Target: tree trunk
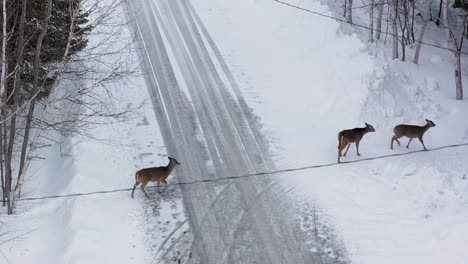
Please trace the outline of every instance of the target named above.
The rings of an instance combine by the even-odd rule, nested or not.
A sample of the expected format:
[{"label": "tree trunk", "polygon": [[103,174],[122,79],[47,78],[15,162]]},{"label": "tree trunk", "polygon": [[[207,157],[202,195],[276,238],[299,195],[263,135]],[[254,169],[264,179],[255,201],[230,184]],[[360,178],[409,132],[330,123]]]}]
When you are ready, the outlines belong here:
[{"label": "tree trunk", "polygon": [[[456,94],[456,100],[463,100],[462,72],[461,65],[461,52],[463,44],[463,40],[465,36],[462,34],[460,37],[460,44],[457,43],[457,39],[452,30],[449,23],[448,18],[448,13],[450,0],[445,0],[445,2],[442,6],[442,16],[441,20],[445,29],[447,35],[448,41],[448,47],[452,50],[454,54],[455,64],[455,69],[454,74],[455,72]],[[464,26],[467,20],[467,18],[465,15]],[[465,31],[465,28],[462,30]]]},{"label": "tree trunk", "polygon": [[69,6],[71,16],[70,16],[68,37],[64,53],[62,59],[62,64],[55,79],[53,84],[52,85],[49,93],[52,94],[52,93],[54,89],[58,84],[59,79],[61,75],[65,70],[65,69],[68,64],[69,60],[68,56],[71,48],[72,46],[72,41],[75,35],[75,31],[74,31],[76,23],[76,21],[80,13],[80,10],[82,2],[81,0],[77,0],[74,2],[76,6],[75,10],[73,7],[73,3],[71,1],[70,4],[70,8]]},{"label": "tree trunk", "polygon": [[343,17],[346,17],[347,13],[347,1],[349,0],[345,0],[344,3]]},{"label": "tree trunk", "polygon": [[3,100],[5,92],[6,74],[6,44],[8,36],[7,35],[7,19],[6,4],[6,0],[2,0],[2,12],[3,16],[2,27],[2,42],[1,61],[2,65],[1,66],[0,87],[0,98],[1,102],[0,105],[3,105]]},{"label": "tree trunk", "polygon": [[398,0],[392,0],[392,13],[391,11],[392,16],[391,18],[392,24],[393,44],[393,54],[392,58],[394,59],[398,59],[398,34],[397,25],[398,5]]},{"label": "tree trunk", "polygon": [[19,97],[21,81],[22,66],[23,60],[24,38],[24,29],[27,6],[27,0],[22,0],[21,16],[20,21],[18,37],[17,67],[13,86],[14,92],[13,100],[12,115],[10,121],[10,127],[7,151],[7,155],[5,159],[7,177],[10,185],[8,194],[8,214],[13,214],[13,209],[10,202],[11,195],[12,173],[12,161],[14,144],[15,140],[16,130],[16,118],[17,116],[16,111],[19,105]]},{"label": "tree trunk", "polygon": [[347,22],[351,24],[353,23],[352,20],[352,12],[353,0],[348,0],[347,11]]},{"label": "tree trunk", "polygon": [[433,21],[432,10],[432,1],[429,6],[429,21]]},{"label": "tree trunk", "polygon": [[372,44],[373,40],[374,30],[374,12],[375,0],[370,0],[370,15],[369,20],[370,18],[369,25],[370,29],[369,34],[369,40]]},{"label": "tree trunk", "polygon": [[401,60],[404,61],[406,60],[406,51],[405,47],[409,42],[409,28],[408,23],[409,17],[408,19],[409,14],[407,2],[403,1],[402,3],[401,1],[401,6],[402,10],[397,14],[397,16],[401,31],[401,37],[400,41],[401,47],[401,51],[402,55]]},{"label": "tree trunk", "polygon": [[462,80],[461,57],[461,53],[458,49],[457,51],[454,51],[455,59],[455,71],[456,91],[456,100],[463,100],[463,89]]},{"label": "tree trunk", "polygon": [[1,176],[2,192],[2,205],[5,206],[6,206],[6,185],[5,180],[4,165],[3,158],[4,160],[3,143],[3,128],[4,127],[0,126],[0,154],[1,152],[0,159],[0,172]]},{"label": "tree trunk", "polygon": [[456,44],[452,42],[451,30],[450,25],[448,20],[448,16],[449,4],[450,0],[442,0],[446,2],[445,3],[444,5],[441,5],[441,18],[438,20],[441,20],[445,30],[448,42],[448,46],[450,47],[452,46],[456,46]]},{"label": "tree trunk", "polygon": [[[1,123],[0,126],[1,134],[2,138],[0,140],[2,143],[1,145],[2,149],[1,149],[3,166],[2,169],[4,170],[5,184],[5,191],[3,195],[5,200],[4,202],[7,203],[10,196],[6,194],[10,191],[8,183],[9,183],[8,175],[6,171],[6,161],[5,163],[6,158],[7,148],[6,149],[7,139],[7,127],[5,123]],[[1,109],[1,113],[2,121],[5,116],[6,116],[6,112],[5,109]],[[7,96],[4,96],[4,100],[5,98]]]},{"label": "tree trunk", "polygon": [[411,29],[411,37],[413,43],[415,40],[414,30],[415,14],[415,1],[413,1],[411,6],[412,10],[411,26],[410,31]]},{"label": "tree trunk", "polygon": [[438,15],[436,21],[436,25],[438,26],[440,25],[441,15],[442,15],[443,3],[444,0],[440,0],[440,3]]},{"label": "tree trunk", "polygon": [[[405,50],[406,42],[405,33],[407,29],[406,28],[406,21],[402,21],[401,16],[402,15],[398,15],[399,25],[400,23],[401,34],[401,38],[400,42],[401,46],[401,52],[402,58],[401,56],[401,61],[405,61]],[[404,14],[404,18],[406,19],[406,14]]]},{"label": "tree trunk", "polygon": [[41,54],[42,44],[48,30],[52,7],[52,0],[47,0],[47,11],[45,19],[43,24],[42,29],[37,41],[35,56],[34,61],[34,72],[33,87],[32,91],[33,97],[30,103],[26,121],[25,132],[22,144],[20,160],[20,164],[18,174],[18,178],[13,197],[13,208],[15,207],[15,203],[16,199],[20,198],[21,188],[24,181],[26,171],[25,169],[25,165],[27,153],[30,134],[32,120],[34,112],[35,104],[39,88],[38,89],[39,75],[39,70],[41,66],[41,62],[40,58]]},{"label": "tree trunk", "polygon": [[[1,62],[0,85],[0,105],[4,105],[4,100],[6,97],[5,89],[6,85],[6,53],[7,32],[6,27],[7,29],[7,19],[6,4],[6,0],[2,0],[2,13],[3,17],[2,26],[2,39]],[[2,145],[3,138],[2,134],[3,130],[3,125],[5,124],[0,124],[0,163],[2,187],[2,202],[4,207],[6,204],[6,187],[4,169],[4,160],[3,143]],[[1,107],[0,112],[0,119],[4,120],[3,119],[4,107]]]},{"label": "tree trunk", "polygon": [[401,42],[402,50],[401,48],[402,52],[402,56],[401,60],[404,61],[406,60],[405,53],[405,44],[403,38]]},{"label": "tree trunk", "polygon": [[378,15],[376,29],[376,40],[380,40],[382,29],[382,20],[384,7],[384,3],[385,2],[381,1],[378,8]]},{"label": "tree trunk", "polygon": [[418,64],[421,47],[422,42],[426,27],[428,23],[428,21],[423,19],[424,21],[418,36],[416,49],[413,62],[416,64]]}]

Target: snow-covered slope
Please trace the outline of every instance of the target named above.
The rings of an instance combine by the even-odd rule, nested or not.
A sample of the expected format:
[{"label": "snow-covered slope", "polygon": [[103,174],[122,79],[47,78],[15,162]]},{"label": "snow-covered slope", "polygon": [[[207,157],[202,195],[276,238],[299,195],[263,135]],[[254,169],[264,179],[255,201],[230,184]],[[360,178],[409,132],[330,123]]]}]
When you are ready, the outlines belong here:
[{"label": "snow-covered slope", "polygon": [[[265,125],[265,130],[274,140],[278,164],[284,168],[333,163],[337,157],[337,132],[343,129],[364,126],[364,122],[372,123],[378,132],[366,136],[361,144],[362,159],[389,155],[423,149],[419,142],[414,141],[408,150],[403,147],[389,150],[393,127],[400,123],[425,124],[424,118],[432,119],[437,125],[425,134],[425,142],[428,149],[468,142],[468,123],[464,122],[468,108],[466,101],[455,101],[452,56],[450,52],[424,46],[420,66],[409,62],[391,61],[389,53],[390,49],[382,43],[366,44],[367,32],[363,32],[346,25],[267,0],[246,1],[197,1],[195,5],[237,77],[255,110]],[[318,204],[329,226],[334,227],[337,235],[342,238],[353,263],[464,263],[468,257],[465,247],[467,243],[468,225],[464,220],[468,215],[468,181],[464,176],[468,171],[464,156],[468,151],[468,145],[455,148],[334,166],[280,175],[282,181]],[[289,2],[326,14],[332,13],[316,1],[292,0]],[[426,41],[444,44],[440,30],[430,25]],[[344,161],[359,160],[353,146]]]}]

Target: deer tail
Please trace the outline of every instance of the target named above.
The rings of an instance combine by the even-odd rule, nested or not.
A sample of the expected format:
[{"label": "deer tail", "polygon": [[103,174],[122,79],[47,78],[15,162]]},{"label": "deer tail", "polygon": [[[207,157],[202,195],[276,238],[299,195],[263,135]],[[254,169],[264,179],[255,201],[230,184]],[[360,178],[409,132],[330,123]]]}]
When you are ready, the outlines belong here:
[{"label": "deer tail", "polygon": [[340,131],[338,134],[338,150],[340,146],[341,145],[341,141],[343,136],[343,131]]}]

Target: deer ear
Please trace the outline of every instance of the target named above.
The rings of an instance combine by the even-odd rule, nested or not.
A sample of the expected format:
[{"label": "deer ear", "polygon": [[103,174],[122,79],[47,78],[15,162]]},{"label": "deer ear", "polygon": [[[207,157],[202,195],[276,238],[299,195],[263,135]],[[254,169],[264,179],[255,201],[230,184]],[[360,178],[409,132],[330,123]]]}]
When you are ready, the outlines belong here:
[{"label": "deer ear", "polygon": [[425,120],[426,122],[430,122],[430,120],[426,119]]},{"label": "deer ear", "polygon": [[368,127],[371,126],[367,123],[364,124]]}]

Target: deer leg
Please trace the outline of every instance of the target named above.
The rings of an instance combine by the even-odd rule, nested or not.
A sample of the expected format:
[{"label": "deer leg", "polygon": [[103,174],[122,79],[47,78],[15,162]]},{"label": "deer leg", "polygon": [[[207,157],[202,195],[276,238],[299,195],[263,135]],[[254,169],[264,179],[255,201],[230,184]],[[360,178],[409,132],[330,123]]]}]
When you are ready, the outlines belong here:
[{"label": "deer leg", "polygon": [[358,141],[357,140],[356,145],[357,156],[361,156],[361,154],[359,152],[359,145],[360,141]]},{"label": "deer leg", "polygon": [[161,185],[161,183],[162,182],[158,181],[157,184],[158,193],[161,193],[161,187],[160,189]]},{"label": "deer leg", "polygon": [[136,188],[140,183],[138,182],[136,182],[133,187],[131,195],[132,198],[134,198],[134,192]]},{"label": "deer leg", "polygon": [[351,143],[348,143],[347,148],[343,156],[346,156],[349,149],[351,145]]},{"label": "deer leg", "polygon": [[409,146],[412,140],[412,138],[410,138],[406,147],[407,148],[409,148]]},{"label": "deer leg", "polygon": [[341,141],[338,147],[338,157],[341,157],[342,155],[342,151],[346,145],[342,144],[344,143],[342,142]]},{"label": "deer leg", "polygon": [[150,198],[148,194],[145,190],[144,187],[145,187],[147,183],[142,183],[141,188],[144,193],[146,196],[146,197]]},{"label": "deer leg", "polygon": [[168,185],[167,181],[165,179],[161,181],[164,185],[164,189],[161,191],[163,192],[167,189],[167,185]]},{"label": "deer leg", "polygon": [[424,144],[422,136],[421,136],[417,138],[419,139],[419,140],[422,144],[425,151],[427,151],[427,150]]},{"label": "deer leg", "polygon": [[343,154],[342,156],[342,151],[346,146],[348,143],[348,141],[344,138],[343,137],[339,144],[338,149],[338,163],[340,163],[340,157],[344,156]]},{"label": "deer leg", "polygon": [[342,156],[342,150],[345,148],[340,145],[338,149],[338,163],[340,163],[340,159]]},{"label": "deer leg", "polygon": [[393,142],[396,141],[400,147],[401,145],[397,137],[394,135],[392,138],[391,145],[391,149],[393,149]]}]

